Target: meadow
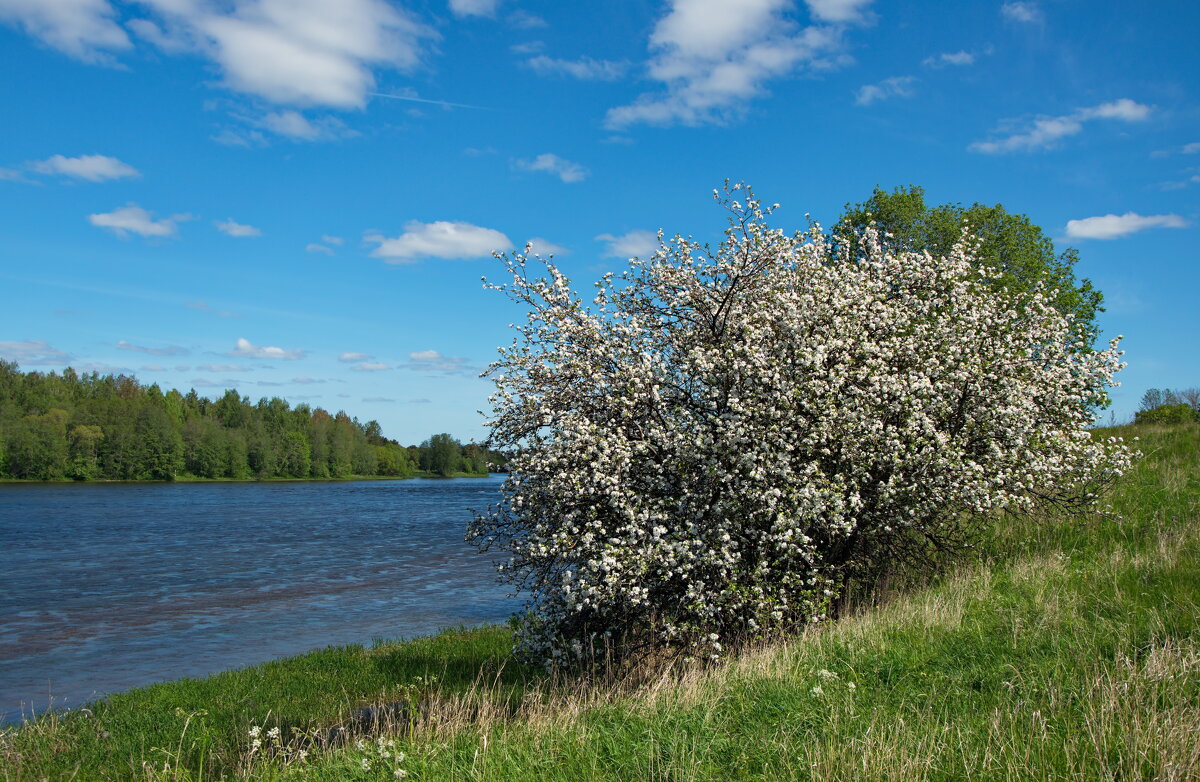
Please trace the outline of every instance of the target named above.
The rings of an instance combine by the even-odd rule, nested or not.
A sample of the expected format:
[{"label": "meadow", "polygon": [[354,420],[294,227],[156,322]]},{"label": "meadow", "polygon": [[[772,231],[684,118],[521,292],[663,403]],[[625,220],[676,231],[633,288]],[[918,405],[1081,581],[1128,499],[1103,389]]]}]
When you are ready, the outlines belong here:
[{"label": "meadow", "polygon": [[5,780],[421,779],[426,780],[703,780],[1196,779],[1200,768],[1200,424],[1100,429],[1098,436],[1138,437],[1143,457],[1091,512],[1073,516],[996,518],[969,558],[949,564],[941,575],[896,577],[868,591],[833,620],[792,638],[753,647],[713,666],[650,665],[612,677],[549,676],[510,660],[511,630],[502,626],[455,630],[406,642],[333,648],[202,679],[169,682],[121,693],[83,709],[43,715],[0,732],[0,775]]}]

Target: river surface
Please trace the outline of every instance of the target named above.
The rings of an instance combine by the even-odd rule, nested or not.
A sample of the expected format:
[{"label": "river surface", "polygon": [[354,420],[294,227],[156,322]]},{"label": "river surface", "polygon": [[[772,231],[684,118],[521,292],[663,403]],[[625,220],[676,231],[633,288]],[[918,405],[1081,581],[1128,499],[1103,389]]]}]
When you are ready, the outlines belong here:
[{"label": "river surface", "polygon": [[491,562],[462,540],[472,510],[482,510],[497,500],[501,476],[475,479],[297,483],[94,485],[0,485],[0,723],[46,707],[77,707],[103,694],[162,680],[205,675],[327,646],[417,636],[450,626],[504,621],[518,606],[496,578]]}]

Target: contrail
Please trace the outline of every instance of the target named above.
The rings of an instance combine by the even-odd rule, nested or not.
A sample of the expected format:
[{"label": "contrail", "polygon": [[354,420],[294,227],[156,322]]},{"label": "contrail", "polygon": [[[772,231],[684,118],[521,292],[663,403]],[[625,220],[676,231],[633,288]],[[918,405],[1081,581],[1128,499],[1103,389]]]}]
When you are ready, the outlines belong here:
[{"label": "contrail", "polygon": [[488,107],[456,103],[440,100],[427,99],[409,96],[374,92],[371,92],[367,95],[392,99],[457,108],[491,111],[496,109]]}]

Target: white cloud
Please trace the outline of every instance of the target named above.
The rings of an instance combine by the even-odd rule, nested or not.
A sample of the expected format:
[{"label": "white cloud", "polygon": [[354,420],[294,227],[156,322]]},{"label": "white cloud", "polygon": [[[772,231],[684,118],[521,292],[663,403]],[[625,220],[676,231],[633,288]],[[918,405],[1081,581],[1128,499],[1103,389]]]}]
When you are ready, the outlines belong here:
[{"label": "white cloud", "polygon": [[[631,104],[614,108],[607,113],[606,125],[616,130],[640,123],[664,126],[679,123],[687,125],[724,121],[740,112],[747,102],[763,92],[766,80],[789,74],[802,65],[818,68],[834,65],[841,48],[840,26],[818,25],[802,28],[784,15],[791,6],[790,0],[744,0],[735,4],[726,0],[671,0],[669,12],[657,22],[649,43],[653,55],[648,65],[648,76],[664,86],[664,92],[642,94]],[[810,11],[816,20],[840,23],[854,21],[867,2],[863,0],[809,0]]]},{"label": "white cloud", "polygon": [[409,353],[409,361],[406,368],[416,371],[428,371],[446,373],[472,373],[476,370],[470,366],[468,359],[463,357],[451,357],[443,355],[439,351],[430,349]]},{"label": "white cloud", "polygon": [[370,372],[386,371],[392,369],[392,367],[384,363],[374,362],[363,362],[355,365],[349,368],[353,371]]},{"label": "white cloud", "polygon": [[33,184],[33,182],[25,177],[21,172],[13,169],[0,168],[0,181],[12,181]]},{"label": "white cloud", "polygon": [[1012,0],[1001,5],[1001,13],[1007,20],[1024,23],[1039,23],[1044,19],[1041,10],[1036,3],[1017,0]]},{"label": "white cloud", "polygon": [[1140,122],[1148,118],[1153,108],[1126,98],[1076,110],[1071,114],[1053,117],[1049,116],[1037,116],[1027,128],[1003,138],[975,142],[969,145],[968,150],[988,154],[998,154],[1052,148],[1061,139],[1079,134],[1083,129],[1085,123],[1098,119],[1108,119],[1126,122]]},{"label": "white cloud", "polygon": [[329,247],[318,243],[308,243],[305,248],[306,252],[315,253],[320,253],[332,256],[336,253]]},{"label": "white cloud", "polygon": [[218,221],[213,224],[222,232],[233,237],[252,237],[261,236],[262,232],[256,227],[249,225],[239,224],[231,218],[224,221]]},{"label": "white cloud", "polygon": [[292,378],[291,382],[299,384],[321,384],[327,382],[325,379],[319,379],[306,376],[300,376]]},{"label": "white cloud", "polygon": [[324,243],[329,244],[340,246],[344,243],[344,239],[342,237],[330,235],[324,235],[320,238]]},{"label": "white cloud", "polygon": [[[439,35],[410,12],[386,0],[145,0],[134,6],[157,18],[132,18],[127,25],[144,40],[171,55],[194,51],[212,60],[221,71],[223,87],[279,104],[362,108],[375,85],[374,68],[411,69],[419,65],[426,42]],[[131,48],[129,37],[114,19],[116,13],[108,0],[0,0],[0,20],[22,26],[27,32],[71,56],[91,62],[112,62],[111,52]]]},{"label": "white cloud", "polygon": [[1200,142],[1192,142],[1181,146],[1181,154],[1195,154],[1200,153]]},{"label": "white cloud", "polygon": [[195,49],[215,61],[222,73],[224,87],[280,104],[360,109],[375,86],[374,67],[389,67],[407,71],[419,64],[424,40],[438,37],[435,32],[397,5],[381,0],[237,0],[231,7],[208,0],[146,0],[163,18],[167,37],[175,43],[163,50]]},{"label": "white cloud", "polygon": [[392,398],[376,396],[370,397],[363,397],[362,401],[366,403],[394,403],[396,400]]},{"label": "white cloud", "polygon": [[31,168],[39,173],[67,176],[95,182],[141,176],[136,169],[116,158],[102,155],[84,155],[72,158],[57,154],[45,160],[32,163]]},{"label": "white cloud", "polygon": [[481,16],[488,17],[494,17],[499,4],[498,0],[449,0],[449,7],[453,14],[459,17]]},{"label": "white cloud", "polygon": [[517,54],[534,54],[542,51],[545,47],[545,43],[540,40],[519,43],[510,46],[510,51]]},{"label": "white cloud", "polygon": [[326,141],[358,136],[357,132],[351,129],[340,119],[330,116],[322,116],[311,120],[296,110],[283,110],[285,111],[270,112],[254,122],[257,126],[293,140],[302,141]]},{"label": "white cloud", "polygon": [[39,39],[44,43],[74,58],[93,63],[113,63],[111,51],[129,49],[132,45],[125,31],[114,21],[115,11],[106,0],[0,0],[0,21],[20,26],[30,35]]},{"label": "white cloud", "polygon": [[376,233],[369,233],[364,236],[364,241],[379,244],[370,256],[384,259],[390,263],[408,263],[424,258],[461,259],[487,257],[493,252],[511,249],[512,243],[502,232],[464,222],[452,221],[437,221],[430,223],[411,221],[405,225],[405,232],[398,237],[388,238]]},{"label": "white cloud", "polygon": [[539,55],[524,62],[529,68],[542,75],[565,75],[581,80],[614,81],[621,78],[629,70],[629,63],[624,61],[597,60],[586,56],[575,60],[560,59]]},{"label": "white cloud", "polygon": [[966,66],[974,64],[975,60],[975,55],[964,50],[951,53],[942,53],[936,57],[932,56],[927,58],[923,61],[924,65],[930,67],[937,68],[945,66]]},{"label": "white cloud", "polygon": [[177,223],[181,221],[191,219],[189,215],[181,214],[158,220],[153,219],[153,214],[132,202],[109,213],[90,214],[88,220],[92,225],[111,230],[118,236],[124,238],[130,233],[135,233],[144,237],[165,237],[174,235],[177,231]]},{"label": "white cloud", "polygon": [[1200,183],[1200,174],[1193,174],[1183,179],[1171,181],[1160,182],[1158,186],[1162,191],[1170,191],[1184,189],[1194,184]]},{"label": "white cloud", "polygon": [[189,349],[185,347],[176,345],[169,345],[162,347],[157,347],[141,346],[130,343],[124,340],[120,340],[116,345],[116,349],[145,353],[150,355],[163,356],[171,356],[186,355],[190,353]]},{"label": "white cloud", "polygon": [[810,13],[815,19],[826,22],[841,23],[859,21],[862,17],[862,13],[866,6],[870,4],[871,0],[806,0]]},{"label": "white cloud", "polygon": [[530,247],[533,252],[543,257],[547,257],[552,255],[559,256],[569,254],[569,250],[561,246],[540,237],[535,237],[527,240],[526,245]]},{"label": "white cloud", "polygon": [[910,75],[900,77],[892,77],[872,85],[865,85],[859,89],[856,95],[856,104],[865,106],[881,100],[897,97],[907,98],[914,94],[912,86],[916,79]]},{"label": "white cloud", "polygon": [[338,360],[341,362],[358,362],[367,361],[374,358],[373,355],[360,352],[345,352],[339,355]]},{"label": "white cloud", "polygon": [[611,234],[602,234],[595,237],[596,240],[606,242],[608,246],[603,254],[606,257],[614,257],[626,259],[633,257],[646,258],[657,252],[660,246],[657,232],[639,229],[630,231],[620,236],[615,236]]},{"label": "white cloud", "polygon": [[1180,215],[1171,214],[1143,216],[1133,212],[1128,212],[1122,215],[1111,214],[1068,221],[1066,228],[1066,237],[1076,239],[1094,239],[1107,240],[1117,238],[1151,228],[1163,227],[1182,228],[1189,224]]},{"label": "white cloud", "polygon": [[572,183],[584,180],[589,174],[589,170],[579,164],[560,157],[552,153],[542,153],[532,160],[519,159],[513,162],[516,168],[526,171],[545,172],[557,176],[565,183]]},{"label": "white cloud", "polygon": [[258,346],[243,338],[239,338],[234,349],[225,354],[230,356],[269,359],[298,360],[306,354],[304,350],[286,350],[280,347]]},{"label": "white cloud", "polygon": [[526,11],[518,9],[508,16],[507,21],[510,25],[519,29],[535,29],[544,28],[548,26],[547,22],[541,17]]},{"label": "white cloud", "polygon": [[52,365],[65,364],[71,361],[73,356],[52,346],[44,340],[24,340],[20,341],[0,341],[0,357],[26,365]]},{"label": "white cloud", "polygon": [[254,368],[250,366],[229,364],[206,364],[195,367],[200,371],[215,372],[244,372],[253,371]]},{"label": "white cloud", "polygon": [[257,130],[241,128],[225,128],[218,133],[210,137],[214,142],[227,146],[249,148],[266,146],[269,142],[266,135]]}]

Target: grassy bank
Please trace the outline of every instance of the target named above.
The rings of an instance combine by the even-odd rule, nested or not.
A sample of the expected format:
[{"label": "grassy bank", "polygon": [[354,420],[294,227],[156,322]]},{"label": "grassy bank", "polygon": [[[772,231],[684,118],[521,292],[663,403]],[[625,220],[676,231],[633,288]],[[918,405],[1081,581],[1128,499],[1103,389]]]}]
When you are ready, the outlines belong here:
[{"label": "grassy bank", "polygon": [[[1113,514],[1002,522],[980,546],[980,558],[927,585],[894,591],[801,638],[755,649],[716,668],[658,671],[611,682],[553,681],[507,660],[508,634],[504,627],[456,632],[399,644],[331,649],[205,679],[162,684],[114,696],[87,712],[51,715],[0,736],[0,768],[5,779],[220,779],[394,779],[398,769],[414,780],[598,779],[613,780],[898,779],[1194,779],[1200,770],[1200,426],[1168,428],[1125,427],[1119,434],[1139,437],[1146,456],[1105,500]],[[402,702],[411,708],[369,708]]]}]

